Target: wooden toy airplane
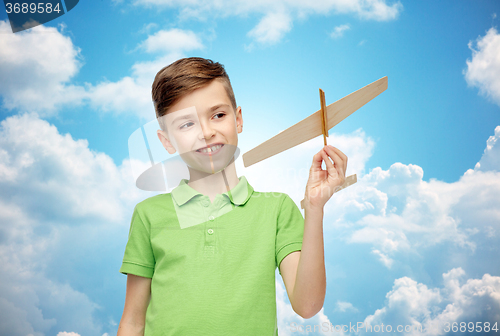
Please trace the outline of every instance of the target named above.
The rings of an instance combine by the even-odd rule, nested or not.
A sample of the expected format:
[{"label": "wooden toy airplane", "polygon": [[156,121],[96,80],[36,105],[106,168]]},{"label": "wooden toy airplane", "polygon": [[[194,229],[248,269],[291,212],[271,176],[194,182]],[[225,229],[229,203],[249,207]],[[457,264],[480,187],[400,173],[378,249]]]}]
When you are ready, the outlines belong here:
[{"label": "wooden toy airplane", "polygon": [[[361,107],[387,89],[388,85],[388,77],[386,76],[350,94],[331,104],[326,107],[324,91],[320,89],[320,97],[321,109],[315,112],[306,118],[278,134],[242,155],[244,166],[247,167],[314,138],[319,135],[323,134],[325,147],[327,143],[328,130],[332,128]],[[337,188],[336,192],[344,188],[357,182],[356,174],[346,177],[344,184]],[[303,209],[303,200],[300,205]]]}]

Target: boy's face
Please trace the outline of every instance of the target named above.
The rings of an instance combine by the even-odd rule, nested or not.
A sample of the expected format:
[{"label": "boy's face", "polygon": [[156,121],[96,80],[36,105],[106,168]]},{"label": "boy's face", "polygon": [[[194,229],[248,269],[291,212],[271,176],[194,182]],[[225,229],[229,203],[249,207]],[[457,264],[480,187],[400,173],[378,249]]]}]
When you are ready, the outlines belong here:
[{"label": "boy's face", "polygon": [[232,160],[238,144],[238,133],[242,132],[242,122],[241,106],[234,111],[226,91],[220,81],[214,79],[210,84],[183,97],[168,110],[167,114],[161,117],[168,132],[157,131],[158,137],[167,151],[171,154],[178,152],[186,164],[196,170],[212,174],[225,168]]}]

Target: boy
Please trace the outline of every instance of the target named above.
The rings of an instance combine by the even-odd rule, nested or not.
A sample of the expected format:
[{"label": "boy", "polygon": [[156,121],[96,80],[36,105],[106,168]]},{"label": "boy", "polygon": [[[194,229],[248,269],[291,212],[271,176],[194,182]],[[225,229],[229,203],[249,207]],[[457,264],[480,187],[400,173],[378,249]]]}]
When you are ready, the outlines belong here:
[{"label": "boy", "polygon": [[[135,207],[124,257],[120,272],[127,274],[127,287],[124,311],[118,330],[118,336],[135,335],[208,335],[213,336],[226,335],[265,336],[277,335],[275,269],[279,267],[293,310],[304,318],[312,318],[321,308],[325,299],[326,284],[322,224],[324,205],[345,179],[348,158],[339,150],[331,146],[326,146],[314,156],[304,200],[305,220],[296,205],[286,194],[255,192],[244,176],[238,178],[235,170],[234,155],[243,124],[241,107],[237,107],[229,79],[222,65],[202,58],[185,58],[177,61],[159,71],[152,86],[152,94],[159,123],[158,137],[167,151],[173,155],[177,150],[189,168],[190,180],[183,180],[171,193],[161,194],[142,201]],[[327,170],[320,168],[324,160]]]}]

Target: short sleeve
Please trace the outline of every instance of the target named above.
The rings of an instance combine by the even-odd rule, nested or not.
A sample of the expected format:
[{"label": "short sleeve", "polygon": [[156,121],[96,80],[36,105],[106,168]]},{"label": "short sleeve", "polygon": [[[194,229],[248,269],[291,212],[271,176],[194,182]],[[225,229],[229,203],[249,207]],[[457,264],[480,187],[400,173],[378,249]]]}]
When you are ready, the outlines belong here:
[{"label": "short sleeve", "polygon": [[149,228],[143,220],[137,205],[134,210],[131,222],[128,240],[125,250],[122,266],[119,271],[124,274],[132,274],[148,278],[152,278],[154,271],[155,261],[151,243]]},{"label": "short sleeve", "polygon": [[281,272],[279,266],[282,260],[289,254],[295,251],[301,251],[302,246],[304,227],[304,219],[300,211],[295,203],[288,195],[284,194],[280,207],[278,211],[277,222],[276,245],[276,265],[278,268],[280,276]]}]

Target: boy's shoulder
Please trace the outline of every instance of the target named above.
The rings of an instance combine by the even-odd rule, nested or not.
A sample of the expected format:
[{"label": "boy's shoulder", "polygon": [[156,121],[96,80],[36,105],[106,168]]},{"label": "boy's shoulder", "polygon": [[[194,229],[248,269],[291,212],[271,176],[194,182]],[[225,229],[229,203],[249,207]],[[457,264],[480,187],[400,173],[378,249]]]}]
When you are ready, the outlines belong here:
[{"label": "boy's shoulder", "polygon": [[288,194],[287,194],[283,192],[264,192],[254,191],[252,194],[251,198],[255,201],[261,203],[269,204],[273,203],[277,205],[281,205],[284,203],[291,203],[289,202],[295,203]]},{"label": "boy's shoulder", "polygon": [[281,192],[260,191],[258,191],[254,190],[252,196],[257,198],[262,197],[269,198],[273,197],[276,198],[285,197],[289,196],[285,193]]},{"label": "boy's shoulder", "polygon": [[171,193],[163,193],[161,194],[155,195],[147,198],[137,203],[136,206],[137,209],[146,209],[150,207],[154,207],[158,205],[162,205],[169,204],[169,203],[171,199]]}]

